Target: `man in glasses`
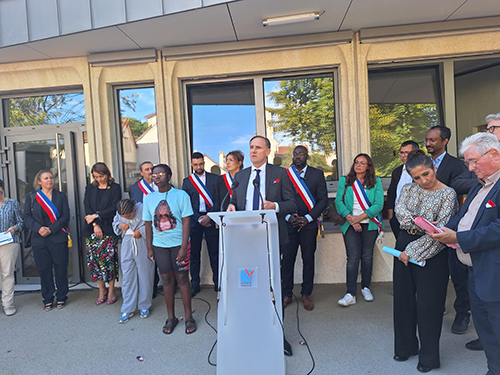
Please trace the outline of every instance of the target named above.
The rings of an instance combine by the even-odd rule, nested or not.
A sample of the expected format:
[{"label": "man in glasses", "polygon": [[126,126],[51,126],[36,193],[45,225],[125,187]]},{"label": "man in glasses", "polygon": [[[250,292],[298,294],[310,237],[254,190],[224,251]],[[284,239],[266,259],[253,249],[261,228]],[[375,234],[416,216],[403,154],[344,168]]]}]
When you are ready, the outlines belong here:
[{"label": "man in glasses", "polygon": [[457,243],[461,246],[457,251],[459,259],[468,269],[468,286],[474,323],[481,343],[484,348],[488,364],[488,375],[500,374],[500,287],[500,249],[498,245],[500,237],[500,144],[494,135],[482,133],[477,133],[463,140],[461,147],[461,151],[470,170],[476,174],[477,178],[475,186],[468,192],[467,198],[458,214],[453,217],[443,228],[443,233],[429,235],[434,239],[444,243]]},{"label": "man in glasses", "polygon": [[400,229],[400,225],[394,213],[394,208],[403,186],[408,183],[412,183],[413,181],[406,169],[405,164],[408,158],[408,154],[412,151],[419,149],[419,145],[415,141],[409,140],[402,143],[399,151],[399,155],[402,165],[394,169],[391,176],[391,181],[387,193],[387,200],[386,205],[392,231],[396,239],[397,239]]},{"label": "man in glasses", "polygon": [[205,166],[204,155],[199,152],[193,152],[191,160],[191,165],[193,170],[192,174],[183,180],[182,189],[187,192],[190,197],[193,211],[195,213],[191,217],[191,263],[190,267],[191,277],[191,289],[193,298],[200,290],[200,271],[202,240],[204,235],[206,240],[211,268],[213,273],[212,278],[216,292],[218,288],[218,248],[219,232],[214,223],[207,214],[209,212],[217,212],[219,206],[215,199],[217,196],[217,175],[205,171]]},{"label": "man in glasses", "polygon": [[293,301],[292,296],[294,276],[294,267],[299,245],[303,262],[302,285],[301,293],[304,308],[309,311],[315,307],[310,297],[313,289],[315,254],[317,246],[317,237],[319,226],[319,221],[321,214],[328,205],[326,183],[323,172],[307,164],[309,155],[306,146],[296,146],[293,152],[292,166],[287,171],[295,190],[295,201],[298,209],[295,213],[286,215],[287,227],[289,242],[282,245],[283,257],[283,267],[282,272],[284,303],[284,308]]}]

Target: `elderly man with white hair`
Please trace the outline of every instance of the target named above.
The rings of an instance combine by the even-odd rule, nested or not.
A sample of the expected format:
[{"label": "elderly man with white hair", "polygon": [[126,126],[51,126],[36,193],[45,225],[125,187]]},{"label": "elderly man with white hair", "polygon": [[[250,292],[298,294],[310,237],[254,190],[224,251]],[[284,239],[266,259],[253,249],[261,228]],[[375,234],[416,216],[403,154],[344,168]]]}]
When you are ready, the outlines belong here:
[{"label": "elderly man with white hair", "polygon": [[489,370],[487,375],[500,375],[500,232],[500,144],[495,135],[486,133],[477,133],[465,139],[462,143],[460,152],[464,155],[464,159],[470,170],[475,173],[479,181],[470,191],[463,206],[457,215],[453,217],[443,229],[443,233],[429,235],[434,239],[444,243],[457,243],[461,246],[457,251],[458,259],[469,267],[469,290],[471,305],[471,309],[479,339],[485,351]]}]

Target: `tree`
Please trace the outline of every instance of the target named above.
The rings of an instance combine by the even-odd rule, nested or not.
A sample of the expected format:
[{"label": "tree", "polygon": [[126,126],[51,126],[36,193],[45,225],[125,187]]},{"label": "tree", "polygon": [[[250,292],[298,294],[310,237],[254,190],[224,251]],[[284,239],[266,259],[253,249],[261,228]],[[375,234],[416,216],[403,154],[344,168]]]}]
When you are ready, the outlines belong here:
[{"label": "tree", "polygon": [[275,132],[281,132],[295,143],[306,143],[311,147],[311,151],[317,151],[326,154],[330,154],[334,151],[335,141],[335,124],[333,79],[329,77],[322,78],[311,78],[282,80],[278,84],[279,89],[266,94],[276,106],[265,108],[272,116],[270,124]]},{"label": "tree", "polygon": [[148,127],[148,123],[146,122],[142,122],[139,120],[135,118],[127,117],[122,117],[122,121],[126,119],[128,119],[130,127],[131,127],[135,140],[136,139],[140,136],[146,131]]}]

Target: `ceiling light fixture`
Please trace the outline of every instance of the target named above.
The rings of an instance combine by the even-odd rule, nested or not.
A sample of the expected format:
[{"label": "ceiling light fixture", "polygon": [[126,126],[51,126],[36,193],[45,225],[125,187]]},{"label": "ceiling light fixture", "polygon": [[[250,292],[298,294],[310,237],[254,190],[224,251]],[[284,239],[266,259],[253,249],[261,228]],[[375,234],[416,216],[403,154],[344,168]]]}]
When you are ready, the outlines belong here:
[{"label": "ceiling light fixture", "polygon": [[308,21],[319,20],[320,16],[325,12],[311,12],[307,13],[285,16],[267,18],[263,20],[263,25],[264,27],[268,26],[272,26],[304,22]]}]

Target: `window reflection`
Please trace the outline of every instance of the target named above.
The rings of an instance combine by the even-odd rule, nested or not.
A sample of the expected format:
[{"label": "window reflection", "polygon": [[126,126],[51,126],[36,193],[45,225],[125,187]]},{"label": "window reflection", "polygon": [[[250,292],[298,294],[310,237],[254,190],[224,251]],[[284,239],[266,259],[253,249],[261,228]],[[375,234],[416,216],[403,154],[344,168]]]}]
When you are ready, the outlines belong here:
[{"label": "window reflection", "polygon": [[332,73],[299,77],[265,80],[264,85],[266,104],[266,135],[271,140],[272,146],[271,156],[273,163],[286,167],[292,165],[292,155],[295,145],[305,145],[309,150],[309,159],[308,164],[323,171],[327,180],[338,180],[338,164],[335,122],[334,90]]},{"label": "window reflection", "polygon": [[159,151],[158,147],[157,122],[154,91],[154,87],[137,87],[135,88],[117,89],[118,93],[120,120],[120,130],[122,145],[123,174],[125,181],[125,191],[128,191],[129,187],[141,178],[139,171],[140,165],[143,161],[149,161],[155,164],[159,164]]}]

